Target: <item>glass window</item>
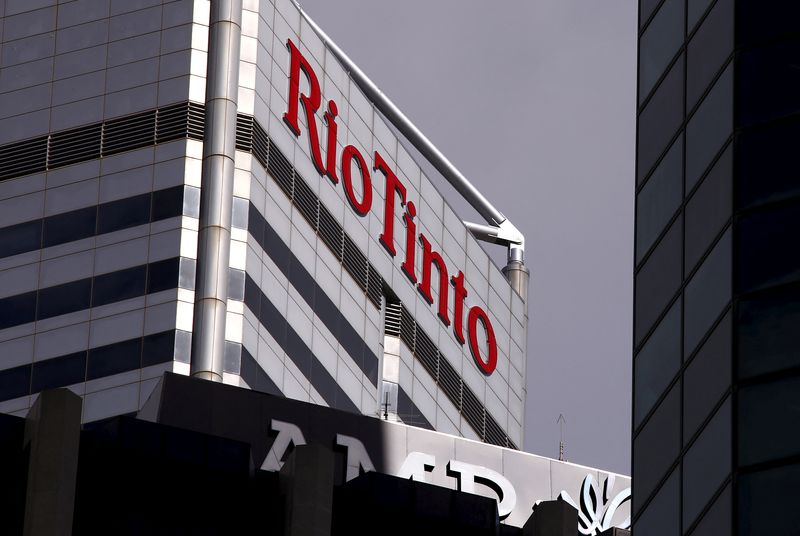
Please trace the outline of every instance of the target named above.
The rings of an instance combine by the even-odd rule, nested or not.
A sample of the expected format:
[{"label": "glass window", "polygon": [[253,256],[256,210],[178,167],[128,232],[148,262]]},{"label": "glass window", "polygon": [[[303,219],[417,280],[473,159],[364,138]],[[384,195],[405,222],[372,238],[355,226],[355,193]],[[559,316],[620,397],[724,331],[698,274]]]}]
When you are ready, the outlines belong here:
[{"label": "glass window", "polygon": [[653,10],[658,6],[660,0],[640,0],[640,8],[639,12],[640,16],[640,28],[649,18],[652,14]]},{"label": "glass window", "polygon": [[741,208],[747,208],[800,195],[800,183],[797,179],[797,170],[800,165],[800,156],[797,150],[797,141],[800,137],[800,122],[796,122],[771,126],[765,129],[745,131],[737,137],[735,156],[737,164],[737,205]]},{"label": "glass window", "polygon": [[87,380],[91,380],[140,368],[142,342],[141,338],[129,340],[101,347],[90,349],[87,371]]},{"label": "glass window", "polygon": [[739,391],[738,422],[739,465],[744,466],[791,456],[800,455],[800,429],[797,425],[800,421],[800,402],[797,397],[800,392],[800,377],[782,379],[765,384],[744,387]]},{"label": "glass window", "polygon": [[652,493],[656,485],[676,459],[680,451],[680,381],[670,391],[658,408],[638,434],[634,440],[633,449],[633,468],[634,482],[633,511],[639,511],[641,506]]},{"label": "glass window", "polygon": [[709,510],[705,514],[692,532],[690,536],[716,536],[732,534],[732,497],[731,484],[728,484]]},{"label": "glass window", "polygon": [[649,330],[675,293],[681,282],[682,218],[679,217],[638,272],[635,279],[636,289],[635,319],[637,345]]},{"label": "glass window", "polygon": [[26,293],[1,299],[0,300],[0,329],[4,329],[10,327],[35,321],[36,309],[36,291]]},{"label": "glass window", "polygon": [[738,0],[737,5],[737,26],[736,30],[737,44],[746,45],[751,45],[758,42],[771,41],[788,34],[797,36],[797,22],[800,18],[800,3],[792,1],[780,0]]},{"label": "glass window", "polygon": [[94,278],[92,306],[98,306],[144,295],[146,276],[146,266],[138,266],[116,272],[101,275]]},{"label": "glass window", "polygon": [[684,39],[684,0],[665,0],[657,13],[639,40],[639,103],[643,102],[682,44]]},{"label": "glass window", "polygon": [[688,441],[694,434],[700,423],[704,421],[712,409],[731,385],[732,375],[732,316],[729,312],[717,326],[687,367],[683,375],[684,387],[684,405],[683,410],[684,442]]},{"label": "glass window", "polygon": [[681,301],[677,300],[636,357],[634,364],[635,373],[634,386],[635,393],[634,404],[634,428],[638,427],[642,419],[650,410],[674,377],[681,365]]},{"label": "glass window", "polygon": [[100,205],[98,212],[98,233],[107,233],[148,223],[150,220],[150,210],[151,198],[150,194],[144,194]]},{"label": "glass window", "polygon": [[[650,504],[633,525],[633,533],[637,536],[676,536],[680,535],[679,488],[679,471],[675,470],[661,488]],[[637,482],[634,483],[634,497],[637,492]]]},{"label": "glass window", "polygon": [[97,207],[93,206],[87,208],[48,217],[44,221],[44,231],[43,246],[48,247],[93,236],[95,236]]},{"label": "glass window", "polygon": [[143,338],[142,367],[168,362],[173,360],[175,344],[175,331],[172,330],[149,335]]},{"label": "glass window", "polygon": [[28,395],[30,391],[31,365],[26,365],[0,371],[0,400],[8,400]]},{"label": "glass window", "polygon": [[797,59],[800,55],[800,41],[792,41],[744,51],[737,58],[737,115],[740,126],[748,126],[756,123],[785,117],[800,111],[800,99],[796,98],[800,91],[800,70],[797,66]]},{"label": "glass window", "polygon": [[181,215],[183,207],[183,185],[153,192],[152,197],[152,221],[157,221]]},{"label": "glass window", "polygon": [[739,220],[737,230],[737,291],[746,292],[800,280],[800,248],[795,246],[800,235],[800,203],[796,203],[757,212]]},{"label": "glass window", "polygon": [[731,248],[732,244],[730,227],[719,241],[689,282],[686,288],[684,302],[685,309],[684,318],[684,351],[686,355],[690,354],[720,314],[731,298]]},{"label": "glass window", "polygon": [[34,393],[48,389],[52,389],[79,383],[85,381],[86,367],[86,351],[82,351],[76,353],[33,363],[31,392]]},{"label": "glass window", "polygon": [[800,463],[776,468],[756,473],[741,475],[738,480],[738,516],[739,536],[789,535],[798,533],[800,529],[800,510],[797,506],[797,487],[800,480]]},{"label": "glass window", "polygon": [[729,145],[714,166],[687,203],[685,210],[685,272],[690,272],[702,255],[730,218],[732,213],[732,185],[733,179],[732,158],[732,149]]},{"label": "glass window", "polygon": [[241,374],[241,364],[242,344],[226,341],[225,346],[223,369],[226,372],[237,374]]},{"label": "glass window", "polygon": [[732,132],[733,124],[733,83],[732,68],[730,63],[688,123],[686,133],[686,191],[690,191],[699,178]]},{"label": "glass window", "polygon": [[682,137],[678,137],[657,167],[637,197],[636,246],[636,262],[639,263],[680,205],[683,197],[682,187],[683,157],[683,148]]},{"label": "glass window", "polygon": [[721,407],[686,453],[683,459],[683,522],[685,527],[691,525],[732,470],[731,453],[732,438],[731,409],[730,398]]},{"label": "glass window", "polygon": [[800,288],[795,287],[781,290],[751,299],[740,301],[738,309],[738,372],[741,378],[745,378],[764,373],[772,372],[800,365],[800,329]]},{"label": "glass window", "polygon": [[244,285],[245,273],[241,270],[231,268],[229,269],[228,292],[228,298],[233,300],[242,301],[244,298]]},{"label": "glass window", "polygon": [[41,289],[39,291],[38,309],[37,318],[40,320],[89,308],[91,295],[91,279],[87,278],[57,286]]},{"label": "glass window", "polygon": [[690,33],[706,10],[711,2],[711,0],[687,0],[687,28]]},{"label": "glass window", "polygon": [[42,220],[35,220],[4,228],[0,232],[0,257],[6,257],[38,249],[41,247],[42,231]]},{"label": "glass window", "polygon": [[681,58],[672,68],[653,96],[639,116],[638,133],[637,164],[637,184],[642,181],[664,150],[682,123],[683,117],[683,79],[684,71],[683,62]]},{"label": "glass window", "polygon": [[173,258],[151,263],[148,267],[147,293],[153,293],[165,290],[173,289],[177,287],[179,274],[179,257]]},{"label": "glass window", "polygon": [[[734,48],[734,13],[733,0],[718,0],[689,43],[687,50],[687,79],[686,88],[687,108],[691,109],[708,86]],[[688,6],[692,10],[692,1]]]}]

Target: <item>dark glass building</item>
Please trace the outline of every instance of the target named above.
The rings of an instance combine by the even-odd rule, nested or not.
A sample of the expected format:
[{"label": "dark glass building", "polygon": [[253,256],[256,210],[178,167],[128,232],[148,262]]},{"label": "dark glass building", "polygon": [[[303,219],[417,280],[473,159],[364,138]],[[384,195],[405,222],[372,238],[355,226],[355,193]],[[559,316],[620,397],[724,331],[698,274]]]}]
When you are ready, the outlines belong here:
[{"label": "dark glass building", "polygon": [[800,463],[800,252],[796,246],[800,228],[800,182],[796,163],[800,138],[800,2],[772,0],[640,0],[636,193],[633,433],[633,525],[635,535],[712,535],[799,534],[800,512],[795,506]]}]

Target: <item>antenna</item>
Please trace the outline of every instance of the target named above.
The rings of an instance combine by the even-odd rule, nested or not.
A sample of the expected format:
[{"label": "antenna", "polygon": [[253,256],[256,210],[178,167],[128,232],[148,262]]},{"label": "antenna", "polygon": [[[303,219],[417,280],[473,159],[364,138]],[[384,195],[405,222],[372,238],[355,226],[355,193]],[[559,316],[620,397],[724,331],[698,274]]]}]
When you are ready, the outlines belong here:
[{"label": "antenna", "polygon": [[387,390],[385,393],[385,400],[383,404],[382,405],[384,408],[384,413],[383,415],[385,420],[388,420],[388,407],[390,406],[389,399],[389,394]]},{"label": "antenna", "polygon": [[557,422],[560,426],[559,458],[557,459],[560,461],[566,461],[564,453],[565,453],[564,430],[565,424],[566,426],[566,421],[563,414],[559,414]]}]

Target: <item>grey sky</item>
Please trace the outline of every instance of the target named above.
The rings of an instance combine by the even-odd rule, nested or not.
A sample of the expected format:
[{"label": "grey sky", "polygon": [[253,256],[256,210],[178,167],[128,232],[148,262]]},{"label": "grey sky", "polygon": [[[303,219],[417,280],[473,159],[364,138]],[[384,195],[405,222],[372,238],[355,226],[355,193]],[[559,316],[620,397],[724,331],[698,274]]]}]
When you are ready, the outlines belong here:
[{"label": "grey sky", "polygon": [[[634,149],[635,116],[636,0],[401,0],[301,0],[301,5],[346,52],[491,201],[524,232],[531,279],[525,450],[553,457],[558,455],[559,428],[555,421],[560,413],[565,413],[568,460],[624,473],[630,473],[630,403]],[[503,259],[500,248],[493,257]],[[466,205],[451,203],[457,210]]]}]

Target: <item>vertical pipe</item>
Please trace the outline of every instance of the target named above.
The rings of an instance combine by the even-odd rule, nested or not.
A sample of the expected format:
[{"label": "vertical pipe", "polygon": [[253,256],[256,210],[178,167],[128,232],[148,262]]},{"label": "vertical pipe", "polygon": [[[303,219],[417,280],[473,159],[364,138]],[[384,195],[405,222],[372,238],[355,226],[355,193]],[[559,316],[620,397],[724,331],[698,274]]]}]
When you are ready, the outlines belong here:
[{"label": "vertical pipe", "polygon": [[201,179],[201,194],[191,360],[191,375],[214,381],[222,381],[228,289],[228,279],[235,153],[235,144],[242,6],[242,0],[210,0],[210,11],[202,172]]}]

